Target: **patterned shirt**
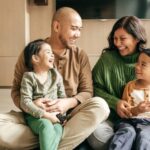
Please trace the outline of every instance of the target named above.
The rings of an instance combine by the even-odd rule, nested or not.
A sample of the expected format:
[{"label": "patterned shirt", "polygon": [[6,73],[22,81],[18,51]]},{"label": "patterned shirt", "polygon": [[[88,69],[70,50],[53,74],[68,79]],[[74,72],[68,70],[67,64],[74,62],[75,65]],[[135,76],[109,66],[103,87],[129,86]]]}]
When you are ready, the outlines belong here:
[{"label": "patterned shirt", "polygon": [[48,77],[46,81],[43,83],[40,82],[36,76],[37,75],[33,72],[25,72],[22,79],[21,86],[21,91],[20,89],[21,97],[20,105],[23,110],[28,113],[35,117],[39,118],[43,116],[44,112],[45,111],[41,108],[40,108],[33,103],[33,101],[39,98],[45,97],[49,99],[49,100],[53,100],[58,98],[62,98],[66,97],[62,78],[58,71],[55,69],[51,69],[48,73]]},{"label": "patterned shirt", "polygon": [[[136,85],[136,81],[138,80],[134,80],[132,81],[131,81],[126,85],[124,90],[122,99],[126,101],[133,107],[137,106],[140,102],[145,101],[150,101],[150,89],[148,88],[137,88]],[[143,112],[145,113],[141,113],[136,116],[131,117],[133,118],[150,118],[150,112]]]}]

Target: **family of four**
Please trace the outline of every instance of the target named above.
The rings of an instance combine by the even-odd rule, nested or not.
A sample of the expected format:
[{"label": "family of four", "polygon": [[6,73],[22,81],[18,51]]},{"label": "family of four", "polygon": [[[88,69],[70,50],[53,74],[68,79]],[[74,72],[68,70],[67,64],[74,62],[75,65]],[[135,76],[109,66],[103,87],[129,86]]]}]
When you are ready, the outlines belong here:
[{"label": "family of four", "polygon": [[76,46],[76,40],[80,37],[82,26],[82,20],[79,14],[73,8],[64,7],[57,10],[52,18],[51,31],[50,37],[44,39],[38,39],[29,43],[22,52],[19,57],[15,67],[14,78],[11,94],[14,104],[23,112],[12,112],[5,114],[0,114],[0,149],[23,150],[34,149],[38,147],[42,150],[73,150],[86,139],[90,145],[95,150],[104,150],[108,149],[112,150],[129,149],[148,150],[150,137],[148,131],[150,127],[150,80],[149,76],[150,72],[150,49],[145,49],[146,39],[145,30],[140,20],[134,16],[126,16],[119,19],[114,25],[108,39],[109,47],[104,49],[101,56],[91,72],[89,61],[85,52]]}]

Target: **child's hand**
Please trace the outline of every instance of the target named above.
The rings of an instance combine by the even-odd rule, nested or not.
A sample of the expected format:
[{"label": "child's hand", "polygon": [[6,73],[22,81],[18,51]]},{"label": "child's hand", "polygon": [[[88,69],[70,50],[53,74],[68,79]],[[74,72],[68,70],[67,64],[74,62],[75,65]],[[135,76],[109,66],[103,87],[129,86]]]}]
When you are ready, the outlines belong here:
[{"label": "child's hand", "polygon": [[137,107],[139,113],[144,113],[145,112],[150,111],[150,102],[148,101],[142,101],[144,102],[139,103]]},{"label": "child's hand", "polygon": [[57,117],[56,115],[60,113],[58,112],[54,112],[48,113],[50,112],[45,112],[43,118],[45,118],[49,120],[53,123],[60,123],[60,121]]},{"label": "child's hand", "polygon": [[133,115],[135,115],[135,116],[141,113],[147,112],[150,111],[150,102],[148,101],[142,101],[144,102],[140,102],[136,107],[132,108],[132,110],[131,110]]}]

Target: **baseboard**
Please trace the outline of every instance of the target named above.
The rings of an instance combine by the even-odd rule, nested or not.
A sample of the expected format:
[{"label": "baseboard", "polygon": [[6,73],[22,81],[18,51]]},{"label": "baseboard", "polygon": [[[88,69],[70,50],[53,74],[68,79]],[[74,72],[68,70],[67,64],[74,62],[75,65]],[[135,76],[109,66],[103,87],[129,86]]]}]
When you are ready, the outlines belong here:
[{"label": "baseboard", "polygon": [[0,86],[0,89],[11,89],[12,86]]}]

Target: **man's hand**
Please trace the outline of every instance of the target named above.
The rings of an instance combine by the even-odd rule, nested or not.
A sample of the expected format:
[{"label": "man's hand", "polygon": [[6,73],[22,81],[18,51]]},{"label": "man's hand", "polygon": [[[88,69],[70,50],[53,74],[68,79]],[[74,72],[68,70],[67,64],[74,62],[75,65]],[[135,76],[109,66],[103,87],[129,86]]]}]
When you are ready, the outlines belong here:
[{"label": "man's hand", "polygon": [[122,118],[128,118],[132,116],[132,115],[130,111],[130,106],[127,102],[123,100],[119,100],[117,104],[117,114]]},{"label": "man's hand", "polygon": [[33,101],[35,105],[45,110],[48,109],[49,106],[47,104],[50,100],[46,98],[39,98]]},{"label": "man's hand", "polygon": [[76,99],[74,98],[63,98],[59,99],[53,100],[47,103],[48,106],[46,111],[51,112],[60,112],[62,114],[66,113],[69,109],[74,108],[76,106],[77,106],[78,103]]}]

